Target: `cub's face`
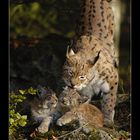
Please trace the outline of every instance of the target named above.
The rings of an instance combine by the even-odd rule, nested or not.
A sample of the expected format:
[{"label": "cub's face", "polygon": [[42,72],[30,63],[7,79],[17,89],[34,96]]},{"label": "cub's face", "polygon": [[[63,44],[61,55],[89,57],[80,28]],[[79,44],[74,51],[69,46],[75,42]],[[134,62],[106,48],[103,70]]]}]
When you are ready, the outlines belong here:
[{"label": "cub's face", "polygon": [[33,119],[38,122],[39,120],[39,122],[43,120],[45,118],[52,112],[56,109],[58,101],[57,97],[53,94],[52,95],[50,94],[46,94],[46,97],[44,94],[43,97],[39,98],[41,97],[35,97],[33,101],[31,103],[30,101],[31,107],[31,111]]},{"label": "cub's face", "polygon": [[32,108],[37,108],[48,109],[52,109],[56,107],[58,102],[58,99],[55,94],[50,95],[52,94],[48,94],[44,95],[44,96],[40,98],[36,97],[34,99],[32,103],[31,101],[31,104]]},{"label": "cub's face", "polygon": [[46,108],[50,108],[51,109],[56,107],[58,102],[58,99],[54,93],[53,95],[52,95],[45,100],[43,104],[44,108],[46,105]]},{"label": "cub's face", "polygon": [[72,108],[70,107],[75,107],[81,105],[79,104],[83,103],[88,100],[88,98],[84,96],[81,97],[79,93],[74,89],[66,86],[63,91],[60,98],[59,97],[60,102],[61,102],[66,106]]}]

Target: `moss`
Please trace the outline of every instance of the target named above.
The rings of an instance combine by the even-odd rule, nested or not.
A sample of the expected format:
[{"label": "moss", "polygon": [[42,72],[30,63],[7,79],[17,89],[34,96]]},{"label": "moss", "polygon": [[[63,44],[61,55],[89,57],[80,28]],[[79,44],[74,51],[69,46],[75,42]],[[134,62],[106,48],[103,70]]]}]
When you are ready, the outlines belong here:
[{"label": "moss", "polygon": [[90,140],[100,140],[101,139],[99,135],[99,132],[98,131],[95,131],[91,132],[91,133],[89,137]]}]

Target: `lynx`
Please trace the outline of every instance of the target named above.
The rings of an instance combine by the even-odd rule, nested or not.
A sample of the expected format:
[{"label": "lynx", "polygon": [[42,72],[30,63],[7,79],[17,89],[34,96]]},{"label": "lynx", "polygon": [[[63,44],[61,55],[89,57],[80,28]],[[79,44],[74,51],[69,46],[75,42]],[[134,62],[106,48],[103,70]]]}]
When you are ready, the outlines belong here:
[{"label": "lynx", "polygon": [[66,55],[66,61],[63,68],[63,78],[67,86],[75,89],[82,95],[89,97],[88,102],[90,102],[93,95],[101,93],[102,100],[101,104],[102,108],[101,109],[104,115],[104,124],[108,126],[112,125],[114,122],[114,118],[115,110],[114,110],[116,102],[116,96],[118,85],[118,67],[117,52],[114,46],[114,17],[112,9],[108,1],[106,0],[85,0],[85,4],[84,4],[81,16],[80,24],[78,26],[78,30],[74,42],[70,48],[68,47]]}]

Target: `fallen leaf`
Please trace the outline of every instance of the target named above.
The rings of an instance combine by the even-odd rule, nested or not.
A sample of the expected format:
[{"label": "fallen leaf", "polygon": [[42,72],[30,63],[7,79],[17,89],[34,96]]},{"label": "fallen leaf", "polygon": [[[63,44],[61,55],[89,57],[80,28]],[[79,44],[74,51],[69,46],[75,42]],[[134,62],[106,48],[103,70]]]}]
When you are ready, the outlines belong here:
[{"label": "fallen leaf", "polygon": [[31,133],[30,136],[30,137],[34,138],[32,137],[36,137],[36,131],[35,131]]},{"label": "fallen leaf", "polygon": [[58,138],[54,136],[52,136],[53,140],[58,140]]}]

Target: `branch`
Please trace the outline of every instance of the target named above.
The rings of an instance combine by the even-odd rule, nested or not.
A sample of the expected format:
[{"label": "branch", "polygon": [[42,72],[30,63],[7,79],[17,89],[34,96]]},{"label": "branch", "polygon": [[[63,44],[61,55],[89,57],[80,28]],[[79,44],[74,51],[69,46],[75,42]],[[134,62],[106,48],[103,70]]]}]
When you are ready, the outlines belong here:
[{"label": "branch", "polygon": [[78,132],[85,126],[89,124],[87,123],[78,128],[70,132],[65,134],[58,137],[56,138],[62,138],[67,136],[76,132]]}]

